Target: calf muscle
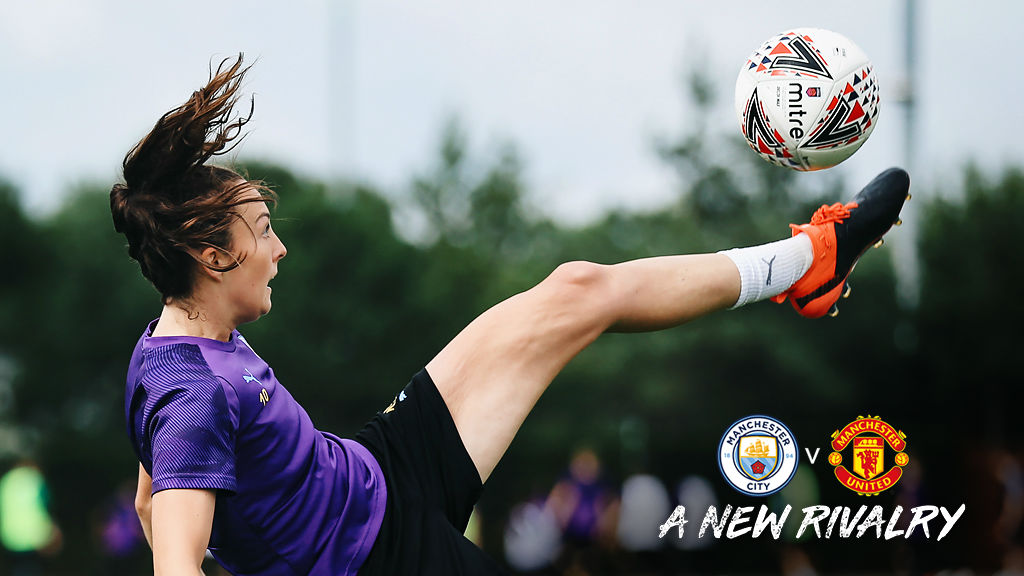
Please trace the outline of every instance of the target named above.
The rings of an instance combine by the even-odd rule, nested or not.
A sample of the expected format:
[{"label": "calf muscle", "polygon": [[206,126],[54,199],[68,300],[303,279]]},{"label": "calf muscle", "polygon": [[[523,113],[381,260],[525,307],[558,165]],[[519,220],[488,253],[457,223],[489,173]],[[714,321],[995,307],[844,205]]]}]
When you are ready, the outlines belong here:
[{"label": "calf muscle", "polygon": [[739,274],[730,260],[722,255],[656,257],[608,266],[585,262],[572,262],[561,265],[541,283],[494,306],[465,327],[426,367],[450,410],[453,420],[482,480],[486,480],[545,389],[568,362],[606,330],[647,331],[671,327],[735,303],[739,293]]}]

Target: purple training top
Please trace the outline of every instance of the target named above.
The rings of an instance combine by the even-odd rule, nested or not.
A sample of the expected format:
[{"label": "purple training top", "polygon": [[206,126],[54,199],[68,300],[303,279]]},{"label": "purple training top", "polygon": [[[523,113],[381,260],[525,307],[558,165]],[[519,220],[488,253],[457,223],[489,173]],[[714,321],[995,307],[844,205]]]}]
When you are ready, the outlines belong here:
[{"label": "purple training top", "polygon": [[153,493],[172,488],[216,489],[217,497],[209,549],[222,565],[236,575],[355,575],[374,543],[385,511],[386,484],[375,458],[359,443],[316,430],[307,414],[236,330],[227,342],[195,337],[151,337],[156,320],[145,330],[133,353],[127,379],[125,407],[129,436],[140,462],[153,478]]}]

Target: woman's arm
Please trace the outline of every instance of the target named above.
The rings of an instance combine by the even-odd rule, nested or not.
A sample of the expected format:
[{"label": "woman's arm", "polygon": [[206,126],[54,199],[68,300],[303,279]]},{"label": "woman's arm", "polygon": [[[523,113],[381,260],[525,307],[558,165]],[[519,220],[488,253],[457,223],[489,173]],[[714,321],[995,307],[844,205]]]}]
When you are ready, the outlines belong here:
[{"label": "woman's arm", "polygon": [[138,485],[135,501],[136,510],[140,520],[145,537],[152,549],[152,479],[140,462]]},{"label": "woman's arm", "polygon": [[154,558],[155,576],[198,575],[202,574],[201,568],[209,542],[217,494],[213,490],[168,489],[156,493],[152,498],[151,540]]},{"label": "woman's arm", "polygon": [[215,504],[215,492],[206,490],[163,490],[153,497],[151,477],[140,463],[138,487],[135,504],[145,536],[153,551],[155,574],[202,574],[201,567],[209,541]]}]

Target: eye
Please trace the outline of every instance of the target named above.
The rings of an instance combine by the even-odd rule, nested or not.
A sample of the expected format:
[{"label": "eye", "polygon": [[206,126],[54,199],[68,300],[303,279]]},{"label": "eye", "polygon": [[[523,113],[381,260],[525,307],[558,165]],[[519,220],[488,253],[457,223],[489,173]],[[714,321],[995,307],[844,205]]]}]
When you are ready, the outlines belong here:
[{"label": "eye", "polygon": [[268,222],[263,232],[263,236],[265,237],[269,237],[271,228],[271,224]]}]

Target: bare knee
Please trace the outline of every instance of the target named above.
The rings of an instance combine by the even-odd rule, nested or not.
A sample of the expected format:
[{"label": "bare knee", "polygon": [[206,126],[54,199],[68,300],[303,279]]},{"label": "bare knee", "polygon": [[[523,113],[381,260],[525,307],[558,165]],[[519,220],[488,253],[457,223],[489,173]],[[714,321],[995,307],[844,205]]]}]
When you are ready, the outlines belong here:
[{"label": "bare knee", "polygon": [[592,287],[600,283],[604,275],[604,270],[607,266],[587,261],[571,261],[560,264],[549,276],[545,281],[551,281],[579,287]]},{"label": "bare knee", "polygon": [[599,292],[604,286],[607,275],[606,266],[586,261],[571,261],[559,265],[542,283],[558,291],[566,296],[574,297],[585,296],[592,296]]},{"label": "bare knee", "polygon": [[581,320],[594,323],[604,329],[612,320],[607,317],[612,308],[613,300],[610,270],[608,266],[585,261],[573,261],[560,264],[540,285],[548,296],[549,303],[566,313],[579,316]]}]

